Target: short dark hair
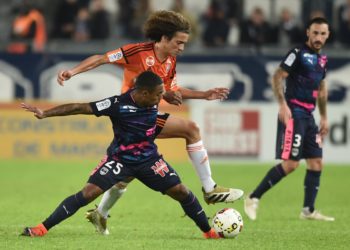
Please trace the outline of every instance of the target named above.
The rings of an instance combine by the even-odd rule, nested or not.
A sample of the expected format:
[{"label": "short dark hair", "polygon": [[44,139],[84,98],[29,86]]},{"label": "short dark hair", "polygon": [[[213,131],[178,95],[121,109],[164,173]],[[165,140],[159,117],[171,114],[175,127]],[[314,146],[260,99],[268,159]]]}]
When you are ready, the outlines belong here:
[{"label": "short dark hair", "polygon": [[151,71],[145,71],[138,75],[137,79],[136,77],[135,85],[136,89],[146,89],[146,90],[150,91],[154,90],[157,86],[163,84],[163,80],[156,74]]},{"label": "short dark hair", "polygon": [[327,24],[329,28],[329,24],[327,20],[328,19],[326,19],[323,17],[316,17],[310,20],[309,21],[307,25],[307,29],[308,29],[312,26],[311,25],[315,23],[320,24]]},{"label": "short dark hair", "polygon": [[157,11],[150,15],[144,26],[144,32],[146,37],[158,43],[164,35],[169,39],[173,38],[176,32],[181,32],[189,34],[190,32],[190,23],[185,17],[178,13],[173,11],[161,10],[162,11]]}]

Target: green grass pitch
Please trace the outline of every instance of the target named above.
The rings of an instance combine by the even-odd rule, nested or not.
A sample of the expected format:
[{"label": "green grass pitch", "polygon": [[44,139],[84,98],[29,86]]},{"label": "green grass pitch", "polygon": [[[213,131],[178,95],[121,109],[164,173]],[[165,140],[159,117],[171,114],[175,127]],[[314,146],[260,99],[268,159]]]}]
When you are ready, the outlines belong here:
[{"label": "green grass pitch", "polygon": [[[212,216],[215,212],[224,207],[233,207],[242,213],[244,221],[244,227],[242,232],[236,239],[204,240],[200,231],[189,218],[183,217],[184,213],[179,205],[169,198],[151,190],[136,181],[129,185],[128,190],[118,204],[111,211],[111,217],[108,222],[111,234],[107,236],[98,235],[84,217],[85,210],[94,206],[99,200],[78,211],[75,215],[54,228],[43,238],[18,237],[24,226],[33,226],[44,220],[63,199],[81,189],[85,183],[91,170],[97,165],[98,161],[39,161],[1,160],[0,165],[0,249],[134,249],[216,249],[349,249],[350,241],[350,210],[349,187],[350,167],[331,165],[327,165],[322,175],[321,186],[316,205],[323,213],[337,217],[335,222],[302,221],[298,218],[303,198],[303,182],[305,169],[303,165],[266,194],[261,201],[257,222],[249,221],[243,211],[243,200],[232,204],[207,205],[203,202],[199,181],[189,163],[173,165],[181,176],[183,181],[198,197],[208,216]],[[212,164],[213,178],[221,185],[243,188],[247,194],[253,189],[269,169],[271,165],[253,164]]]}]

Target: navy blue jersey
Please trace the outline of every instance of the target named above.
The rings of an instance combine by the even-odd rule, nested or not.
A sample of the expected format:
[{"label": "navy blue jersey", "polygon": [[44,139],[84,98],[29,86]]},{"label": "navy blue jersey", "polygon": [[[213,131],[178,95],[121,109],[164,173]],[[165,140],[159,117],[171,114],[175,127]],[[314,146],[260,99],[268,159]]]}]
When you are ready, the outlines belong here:
[{"label": "navy blue jersey", "polygon": [[113,126],[114,138],[107,150],[107,155],[124,163],[133,164],[139,164],[157,157],[159,157],[156,144],[154,142],[158,107],[156,104],[155,106],[146,108],[137,106],[131,95],[132,89],[124,94],[117,96],[110,97],[100,101],[90,103],[94,113],[97,116],[109,116]]},{"label": "navy blue jersey", "polygon": [[321,81],[325,78],[327,65],[327,55],[319,54],[310,49],[306,44],[293,49],[289,52],[279,66],[290,74],[289,75],[286,80],[286,84],[285,97],[294,117],[309,117],[315,108],[316,102]]}]

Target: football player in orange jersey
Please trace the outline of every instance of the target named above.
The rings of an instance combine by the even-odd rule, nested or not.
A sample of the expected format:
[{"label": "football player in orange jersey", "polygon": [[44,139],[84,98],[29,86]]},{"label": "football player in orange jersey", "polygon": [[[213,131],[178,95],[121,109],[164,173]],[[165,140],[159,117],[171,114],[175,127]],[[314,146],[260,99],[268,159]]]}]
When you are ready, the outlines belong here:
[{"label": "football player in orange jersey", "polygon": [[[120,65],[124,67],[124,75],[122,91],[123,93],[134,86],[134,80],[137,75],[146,70],[150,70],[159,75],[163,80],[166,92],[163,97],[168,103],[176,105],[181,105],[183,99],[203,99],[207,100],[226,99],[229,92],[228,88],[215,88],[204,91],[199,91],[183,88],[177,85],[176,78],[176,56],[182,53],[189,38],[190,28],[189,22],[180,14],[172,11],[157,11],[152,14],[146,22],[144,28],[145,34],[152,42],[139,43],[126,45],[102,55],[94,55],[89,57],[71,69],[58,72],[57,82],[61,85],[75,75],[95,68],[101,65],[110,63]],[[204,198],[207,203],[226,202],[232,202],[243,197],[243,191],[239,189],[225,188],[217,185],[212,178],[210,165],[207,153],[202,141],[199,129],[195,122],[176,117],[169,114],[159,114],[157,121],[157,138],[184,138],[186,141],[187,151],[202,184],[203,188]],[[119,183],[105,193],[98,207],[88,212],[87,217],[95,226],[98,231],[103,234],[109,234],[106,224],[109,209],[112,207],[125,191],[127,183]]]}]

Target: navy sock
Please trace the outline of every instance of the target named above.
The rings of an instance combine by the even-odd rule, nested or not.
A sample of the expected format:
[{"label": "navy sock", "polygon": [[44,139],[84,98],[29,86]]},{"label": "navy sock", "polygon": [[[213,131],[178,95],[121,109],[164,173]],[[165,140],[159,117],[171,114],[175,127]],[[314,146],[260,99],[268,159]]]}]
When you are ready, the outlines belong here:
[{"label": "navy sock", "polygon": [[283,169],[281,164],[278,164],[270,169],[266,175],[258,186],[253,192],[250,196],[250,198],[256,198],[260,199],[263,194],[267,191],[274,185],[276,184],[286,175]]},{"label": "navy sock", "polygon": [[77,210],[84,206],[88,204],[88,202],[83,196],[81,191],[77,193],[66,198],[55,210],[43,223],[43,224],[47,230],[48,230],[57,224],[73,215]]},{"label": "navy sock", "polygon": [[184,200],[180,202],[181,205],[187,216],[189,216],[196,224],[201,230],[203,232],[208,232],[211,228],[208,221],[207,217],[202,207],[197,199],[190,190],[188,197]]},{"label": "navy sock", "polygon": [[320,181],[321,171],[317,171],[307,170],[306,173],[304,181],[304,208],[308,207],[311,214],[314,210],[314,205],[315,201],[318,191],[320,183]]}]

